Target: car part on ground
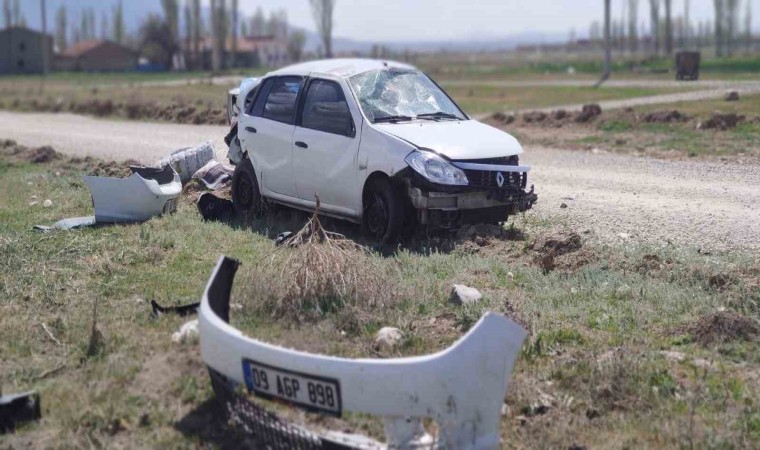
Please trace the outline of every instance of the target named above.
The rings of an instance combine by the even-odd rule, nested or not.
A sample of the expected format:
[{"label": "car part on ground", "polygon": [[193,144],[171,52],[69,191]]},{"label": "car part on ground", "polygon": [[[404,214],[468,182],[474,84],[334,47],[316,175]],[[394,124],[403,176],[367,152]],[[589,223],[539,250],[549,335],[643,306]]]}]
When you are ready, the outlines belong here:
[{"label": "car part on ground", "polygon": [[197,201],[197,207],[204,220],[211,221],[230,222],[236,217],[236,213],[232,201],[228,199],[219,198],[211,193],[206,192],[201,194]]},{"label": "car part on ground", "polygon": [[170,155],[158,161],[157,166],[162,167],[169,165],[176,171],[180,179],[183,183],[191,179],[192,175],[204,166],[211,160],[215,159],[215,151],[213,142],[209,141],[197,147],[177,150]]},{"label": "car part on ground", "polygon": [[234,168],[223,164],[213,159],[193,174],[191,178],[200,180],[208,189],[213,190],[218,189],[230,181],[234,172]]},{"label": "car part on ground", "polygon": [[[276,448],[387,448],[440,448],[497,449],[500,444],[499,432],[500,414],[509,378],[526,333],[520,326],[502,316],[488,313],[463,337],[450,348],[432,355],[394,359],[350,359],[311,354],[275,346],[247,337],[230,325],[230,293],[239,262],[221,256],[204,291],[199,313],[201,354],[209,369],[215,393],[226,405],[232,419],[264,444]],[[314,431],[307,427],[287,423],[241,395],[236,386],[245,386],[253,395],[328,415],[341,416],[347,412],[383,416],[387,443],[382,445],[365,437],[321,430]],[[424,418],[435,420],[438,432],[436,437],[429,436],[421,424]]]},{"label": "car part on ground", "polygon": [[46,232],[57,230],[68,230],[85,228],[98,225],[94,216],[88,216],[84,217],[68,218],[57,221],[52,226],[38,225],[34,226],[34,229],[39,231]]},{"label": "car part on ground", "polygon": [[94,205],[96,222],[105,223],[137,222],[146,220],[159,215],[176,211],[178,200],[182,190],[182,186],[179,175],[167,164],[161,169],[137,167],[131,167],[133,174],[126,178],[117,178],[93,176],[85,176],[83,179],[91,193]]},{"label": "car part on ground", "polygon": [[159,304],[155,300],[151,300],[151,304],[152,312],[153,316],[158,317],[164,314],[174,314],[180,316],[185,316],[197,313],[198,308],[201,304],[198,302],[184,305],[164,307]]},{"label": "car part on ground", "polygon": [[41,415],[40,402],[39,394],[33,391],[23,393],[0,396],[0,434],[13,431],[18,424],[40,419]]}]

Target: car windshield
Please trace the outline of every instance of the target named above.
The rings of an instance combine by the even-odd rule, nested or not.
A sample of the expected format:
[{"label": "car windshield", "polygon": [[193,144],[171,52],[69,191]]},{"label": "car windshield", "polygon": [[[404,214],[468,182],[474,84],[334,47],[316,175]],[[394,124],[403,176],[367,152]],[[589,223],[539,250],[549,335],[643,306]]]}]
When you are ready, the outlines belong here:
[{"label": "car windshield", "polygon": [[393,121],[423,117],[434,120],[466,119],[463,113],[451,99],[429,78],[423,73],[413,70],[384,69],[371,71],[355,75],[349,79],[352,88],[364,113],[370,121],[375,122],[383,119]]}]

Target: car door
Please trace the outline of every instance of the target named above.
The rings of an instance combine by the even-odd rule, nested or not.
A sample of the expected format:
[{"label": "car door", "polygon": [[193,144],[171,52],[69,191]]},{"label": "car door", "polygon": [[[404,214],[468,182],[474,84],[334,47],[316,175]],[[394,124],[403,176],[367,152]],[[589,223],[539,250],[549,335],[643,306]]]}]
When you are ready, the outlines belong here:
[{"label": "car door", "polygon": [[292,147],[297,100],[303,83],[303,77],[284,76],[267,79],[260,88],[249,114],[242,115],[239,121],[239,134],[243,147],[248,153],[256,170],[263,195],[274,197],[297,197],[297,193],[292,164],[293,151]]},{"label": "car door", "polygon": [[300,116],[293,137],[293,162],[298,194],[303,201],[315,202],[315,194],[319,196],[321,206],[327,210],[346,215],[355,216],[359,207],[357,203],[357,173],[356,160],[360,141],[354,119],[341,84],[334,80],[312,78],[308,82],[300,110]]}]

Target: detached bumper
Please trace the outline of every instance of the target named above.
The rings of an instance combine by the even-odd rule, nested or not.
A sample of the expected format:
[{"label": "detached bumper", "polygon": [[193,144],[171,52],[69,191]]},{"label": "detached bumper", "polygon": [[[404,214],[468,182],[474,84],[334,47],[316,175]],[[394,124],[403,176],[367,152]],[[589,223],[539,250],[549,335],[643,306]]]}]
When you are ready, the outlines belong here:
[{"label": "detached bumper", "polygon": [[[228,406],[232,419],[272,448],[392,448],[396,449],[427,448],[420,444],[439,444],[433,448],[488,450],[499,448],[500,411],[512,369],[526,333],[520,326],[500,315],[488,313],[464,336],[449,348],[434,354],[405,358],[377,359],[348,359],[296,351],[250,338],[230,324],[230,294],[238,262],[221,256],[209,280],[201,301],[199,316],[201,354],[210,371],[215,392]],[[237,394],[236,386],[244,386],[256,397],[275,400],[282,404],[337,416],[350,412],[384,416],[386,435],[385,445],[374,442],[365,437],[328,430],[315,430],[289,423],[263,409],[259,404]],[[429,436],[423,428],[423,419],[432,419],[437,423],[438,436]]]}]

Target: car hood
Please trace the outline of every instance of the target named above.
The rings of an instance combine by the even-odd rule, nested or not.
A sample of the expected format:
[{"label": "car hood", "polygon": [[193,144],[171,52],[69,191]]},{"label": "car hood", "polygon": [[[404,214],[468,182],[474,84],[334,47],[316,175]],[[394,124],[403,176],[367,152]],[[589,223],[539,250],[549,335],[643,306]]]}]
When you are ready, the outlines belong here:
[{"label": "car hood", "polygon": [[438,122],[424,120],[407,123],[395,123],[373,124],[376,129],[404,140],[420,148],[432,150],[453,160],[479,159],[509,156],[522,154],[523,150],[520,144],[514,137],[507,133],[490,126],[474,120],[466,120],[460,121],[446,120]]}]

